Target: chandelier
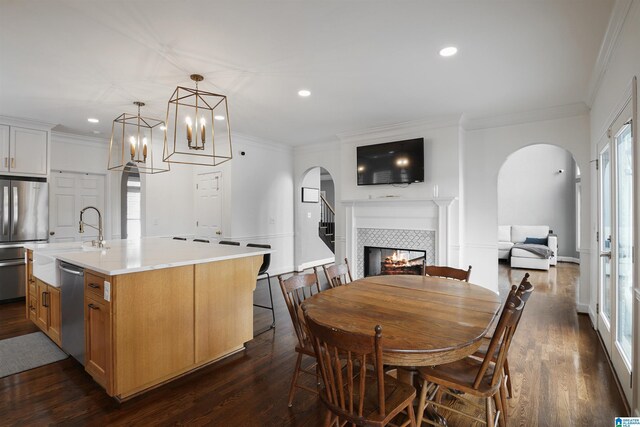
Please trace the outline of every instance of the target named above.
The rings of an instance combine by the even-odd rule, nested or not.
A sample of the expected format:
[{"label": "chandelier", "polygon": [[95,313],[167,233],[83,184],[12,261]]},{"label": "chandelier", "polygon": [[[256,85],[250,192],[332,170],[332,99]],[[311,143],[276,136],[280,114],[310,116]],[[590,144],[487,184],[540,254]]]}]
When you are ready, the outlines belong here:
[{"label": "chandelier", "polygon": [[152,118],[142,117],[139,109],[146,104],[137,101],[132,104],[137,106],[137,115],[125,113],[119,116],[113,121],[109,152],[108,169],[121,171],[125,170],[134,172],[136,167],[139,173],[153,174],[170,171],[170,164],[163,161],[159,153],[162,148],[165,125],[164,121]]},{"label": "chandelier", "polygon": [[198,88],[198,83],[204,80],[203,76],[193,73],[190,77],[195,83],[196,89],[178,86],[175,90],[168,103],[166,121],[166,129],[164,139],[163,159],[167,162],[209,166],[215,166],[232,159],[231,137],[228,114],[227,97],[219,94],[203,91]]}]

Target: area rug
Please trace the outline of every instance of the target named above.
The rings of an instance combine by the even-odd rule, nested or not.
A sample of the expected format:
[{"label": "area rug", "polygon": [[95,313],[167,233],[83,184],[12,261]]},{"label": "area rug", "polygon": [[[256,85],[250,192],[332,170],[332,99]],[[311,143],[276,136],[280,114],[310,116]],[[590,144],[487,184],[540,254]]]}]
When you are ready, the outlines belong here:
[{"label": "area rug", "polygon": [[0,340],[0,378],[45,365],[65,359],[69,356],[61,350],[42,332],[37,332],[29,334],[2,340]]}]

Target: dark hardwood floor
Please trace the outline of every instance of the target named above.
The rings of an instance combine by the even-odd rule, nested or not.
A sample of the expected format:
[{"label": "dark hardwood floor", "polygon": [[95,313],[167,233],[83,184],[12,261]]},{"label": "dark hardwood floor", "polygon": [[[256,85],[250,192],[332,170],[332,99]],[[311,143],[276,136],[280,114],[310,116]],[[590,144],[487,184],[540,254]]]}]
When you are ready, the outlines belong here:
[{"label": "dark hardwood floor", "polygon": [[[108,397],[75,360],[70,359],[0,379],[0,425],[209,425],[232,426],[314,426],[322,424],[321,407],[315,395],[299,390],[292,409],[287,407],[287,393],[295,361],[294,347],[295,337],[277,281],[274,277],[272,283],[276,305],[277,328],[260,335],[247,344],[245,351],[121,404]],[[509,356],[512,371],[515,396],[509,402],[509,425],[519,426],[612,425],[615,416],[624,414],[624,406],[603,352],[587,316],[576,314],[574,300],[579,268],[570,264],[561,264],[549,272],[532,272],[531,281],[537,288],[527,306]],[[0,305],[0,339],[35,332],[37,328],[24,319],[24,303]],[[525,270],[513,270],[500,266],[500,288],[505,289],[521,280]],[[254,330],[260,330],[271,323],[269,311],[255,308]],[[261,302],[268,301],[265,281],[260,281],[255,298]],[[449,426],[468,425],[451,418]]]}]

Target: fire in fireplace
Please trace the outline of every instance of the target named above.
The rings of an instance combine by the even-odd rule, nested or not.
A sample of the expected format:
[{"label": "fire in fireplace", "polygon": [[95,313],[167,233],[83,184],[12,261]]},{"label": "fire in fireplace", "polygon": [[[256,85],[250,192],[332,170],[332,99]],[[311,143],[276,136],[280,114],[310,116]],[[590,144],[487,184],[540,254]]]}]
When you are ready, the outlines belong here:
[{"label": "fire in fireplace", "polygon": [[426,257],[426,251],[412,249],[392,248],[384,248],[378,247],[364,246],[364,276],[408,274],[422,275],[423,264]]}]

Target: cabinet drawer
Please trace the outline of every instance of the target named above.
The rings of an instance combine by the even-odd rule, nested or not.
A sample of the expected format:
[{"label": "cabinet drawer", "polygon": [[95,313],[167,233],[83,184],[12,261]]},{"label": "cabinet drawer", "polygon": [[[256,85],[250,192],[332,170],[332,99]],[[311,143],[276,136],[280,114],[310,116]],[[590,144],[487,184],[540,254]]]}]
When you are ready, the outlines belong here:
[{"label": "cabinet drawer", "polygon": [[85,290],[88,294],[92,294],[101,299],[103,299],[104,293],[104,278],[85,271]]}]

